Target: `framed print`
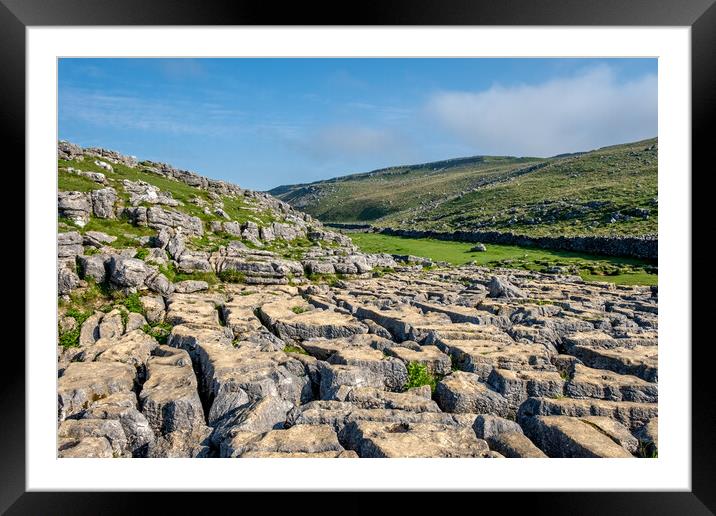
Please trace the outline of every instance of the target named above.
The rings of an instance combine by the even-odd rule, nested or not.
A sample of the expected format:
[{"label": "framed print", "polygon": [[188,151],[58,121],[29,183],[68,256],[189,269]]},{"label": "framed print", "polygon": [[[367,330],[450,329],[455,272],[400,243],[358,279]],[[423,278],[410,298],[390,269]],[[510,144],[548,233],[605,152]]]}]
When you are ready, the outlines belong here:
[{"label": "framed print", "polygon": [[692,301],[692,273],[709,269],[692,256],[696,200],[692,170],[706,167],[706,128],[713,118],[715,7],[708,2],[585,5],[567,1],[481,5],[419,3],[361,10],[352,20],[313,16],[313,9],[270,14],[255,6],[158,2],[152,4],[2,1],[3,109],[11,152],[26,173],[26,365],[9,370],[3,388],[3,507],[10,514],[57,512],[125,513],[138,503],[123,492],[162,491],[165,504],[184,507],[183,491],[463,491],[510,498],[530,511],[568,513],[632,512],[710,514],[716,504],[712,492],[714,414],[707,347],[692,331],[704,304]]}]

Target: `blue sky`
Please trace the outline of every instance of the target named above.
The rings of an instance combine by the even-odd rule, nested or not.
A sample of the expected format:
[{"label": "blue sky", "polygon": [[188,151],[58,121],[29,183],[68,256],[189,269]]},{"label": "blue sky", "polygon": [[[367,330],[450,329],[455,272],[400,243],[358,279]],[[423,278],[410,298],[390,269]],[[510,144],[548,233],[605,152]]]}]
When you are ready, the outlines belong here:
[{"label": "blue sky", "polygon": [[415,163],[480,154],[531,156],[548,156],[657,136],[657,59],[61,59],[59,63],[59,137],[84,146],[101,146],[146,159],[162,161],[212,177],[228,180],[247,188],[265,190],[282,184],[312,181],[399,164]]}]

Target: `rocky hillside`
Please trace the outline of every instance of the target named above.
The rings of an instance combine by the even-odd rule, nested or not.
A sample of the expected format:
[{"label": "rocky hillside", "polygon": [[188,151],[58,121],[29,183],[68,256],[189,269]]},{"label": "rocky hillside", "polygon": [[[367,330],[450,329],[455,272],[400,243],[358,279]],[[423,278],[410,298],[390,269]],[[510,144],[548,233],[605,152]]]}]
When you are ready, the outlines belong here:
[{"label": "rocky hillside", "polygon": [[657,289],[584,283],[579,277],[526,271],[490,270],[472,265],[453,267],[410,256],[372,255],[359,252],[347,237],[328,231],[316,220],[269,196],[158,163],[144,162],[103,149],[84,149],[61,141],[58,165],[58,457],[651,457],[657,454]]},{"label": "rocky hillside", "polygon": [[530,236],[653,235],[657,233],[658,196],[657,191],[657,139],[652,139],[587,152],[544,159],[483,156],[381,170],[302,185],[281,186],[269,192],[326,222],[355,222],[396,229],[443,231],[498,231]]}]

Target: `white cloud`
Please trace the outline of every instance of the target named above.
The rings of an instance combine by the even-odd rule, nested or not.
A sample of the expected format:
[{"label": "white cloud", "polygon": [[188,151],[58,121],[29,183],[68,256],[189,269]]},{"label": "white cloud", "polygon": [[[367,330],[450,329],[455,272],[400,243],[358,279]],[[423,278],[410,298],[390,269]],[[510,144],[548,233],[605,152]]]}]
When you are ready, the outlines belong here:
[{"label": "white cloud", "polygon": [[480,92],[443,91],[433,95],[426,106],[427,114],[461,141],[474,149],[475,153],[546,156],[567,152],[579,151],[656,136],[657,132],[657,78],[653,73],[628,82],[618,82],[615,74],[607,65],[589,70],[577,76],[552,80],[540,84],[505,87],[497,85]]},{"label": "white cloud", "polygon": [[298,149],[313,159],[324,160],[335,158],[363,158],[367,156],[397,159],[406,152],[406,146],[401,135],[392,130],[384,128],[377,128],[360,125],[332,125],[322,127],[317,130],[307,133],[295,134],[289,140],[290,145]]}]

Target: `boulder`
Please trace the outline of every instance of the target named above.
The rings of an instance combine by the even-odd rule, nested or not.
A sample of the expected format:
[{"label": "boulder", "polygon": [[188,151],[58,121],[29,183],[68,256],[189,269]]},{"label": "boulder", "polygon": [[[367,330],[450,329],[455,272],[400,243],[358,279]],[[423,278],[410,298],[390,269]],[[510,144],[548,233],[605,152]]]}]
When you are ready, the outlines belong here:
[{"label": "boulder", "polygon": [[364,421],[348,423],[341,433],[340,438],[342,443],[357,452],[360,457],[380,458],[403,457],[449,458],[460,457],[470,457],[475,458],[488,456],[489,448],[485,441],[477,438],[471,429],[444,425],[417,423],[387,423]]},{"label": "boulder", "polygon": [[643,403],[658,403],[658,385],[635,376],[614,373],[600,369],[593,369],[580,364],[575,364],[572,369],[571,377],[565,386],[565,392],[568,396],[576,398],[595,398],[616,401],[629,401]]},{"label": "boulder", "polygon": [[109,440],[103,436],[98,437],[84,437],[80,438],[64,437],[58,438],[58,458],[113,458],[114,454]]},{"label": "boulder", "polygon": [[60,267],[58,270],[58,292],[60,295],[64,295],[68,294],[80,286],[80,279],[74,270],[64,267]]},{"label": "boulder", "polygon": [[384,388],[388,390],[398,391],[403,389],[408,379],[407,368],[403,362],[395,358],[386,356],[381,352],[371,348],[352,347],[345,348],[331,355],[328,360],[329,364],[353,366],[369,371],[381,378]]},{"label": "boulder", "polygon": [[147,377],[139,397],[142,412],[146,417],[153,430],[158,434],[164,435],[177,431],[191,433],[205,426],[204,414],[197,388],[197,380],[192,368],[192,362],[186,351],[161,345],[154,350],[154,355],[147,360]]},{"label": "boulder", "polygon": [[88,346],[93,344],[100,338],[99,325],[104,316],[103,312],[96,311],[85,320],[81,327],[79,339],[79,343],[80,347]]},{"label": "boulder", "polygon": [[58,212],[60,216],[66,217],[79,227],[83,227],[89,222],[92,211],[92,203],[89,193],[74,191],[60,191],[58,194]]},{"label": "boulder", "polygon": [[174,284],[174,291],[180,293],[192,293],[207,290],[209,286],[206,281],[190,280],[186,280]]},{"label": "boulder", "polygon": [[479,380],[478,375],[460,371],[455,371],[438,382],[435,392],[435,398],[441,409],[447,412],[461,413],[490,414],[505,417],[511,413],[507,400],[501,395]]},{"label": "boulder", "polygon": [[166,307],[163,298],[160,296],[140,296],[140,302],[147,320],[151,324],[155,324],[162,321],[166,312]]},{"label": "boulder", "polygon": [[127,364],[115,362],[72,362],[64,370],[58,381],[58,418],[62,420],[89,407],[91,403],[117,392],[131,391],[134,386],[136,375],[135,369]]},{"label": "boulder", "polygon": [[339,442],[336,434],[330,426],[321,425],[317,426],[298,426],[287,429],[280,429],[262,433],[243,432],[236,435],[222,447],[222,457],[259,457],[263,458],[272,457],[320,457],[324,458],[335,457],[351,457],[351,453],[345,451]]},{"label": "boulder", "polygon": [[91,196],[93,215],[99,218],[108,219],[115,218],[115,204],[117,200],[117,193],[115,189],[111,187],[91,191]]},{"label": "boulder", "polygon": [[151,354],[158,345],[156,340],[141,330],[137,329],[118,337],[114,336],[97,340],[94,345],[82,349],[78,359],[87,362],[107,362],[128,364],[134,367],[136,371],[135,375],[139,381],[144,381],[147,362]]},{"label": "boulder", "polygon": [[262,305],[259,309],[259,316],[270,329],[278,336],[283,339],[289,339],[302,340],[321,337],[330,339],[350,336],[361,333],[367,333],[367,328],[351,316],[341,313],[324,310],[314,309],[304,301],[300,299],[288,299]]},{"label": "boulder", "polygon": [[82,256],[78,256],[77,260],[80,267],[80,273],[83,279],[93,279],[97,284],[101,284],[105,282],[107,278],[107,273],[106,269],[109,259],[109,255],[97,254],[98,255]]},{"label": "boulder", "polygon": [[117,338],[117,339],[124,333],[123,312],[119,309],[114,309],[106,314],[105,314],[100,323],[98,330],[100,339],[111,340]]},{"label": "boulder", "polygon": [[164,274],[151,271],[145,279],[144,283],[148,289],[164,296],[168,296],[174,291],[174,287]]},{"label": "boulder", "polygon": [[499,453],[506,458],[547,458],[547,455],[543,452],[527,437],[520,431],[518,432],[503,432],[495,435],[486,441],[491,449]]},{"label": "boulder", "polygon": [[532,441],[550,457],[585,458],[593,457],[608,458],[628,458],[632,456],[628,451],[596,428],[578,418],[563,416],[535,416],[524,420],[522,426],[525,433]]},{"label": "boulder", "polygon": [[407,365],[413,362],[425,365],[430,374],[442,376],[451,373],[451,361],[449,356],[442,352],[435,346],[426,345],[418,347],[418,351],[398,346],[394,346],[386,349],[385,353],[390,356],[394,356],[402,361]]},{"label": "boulder", "polygon": [[[72,439],[80,441],[89,438],[104,438],[108,443],[112,452],[111,457],[130,457],[131,453],[128,448],[128,442],[123,429],[119,421],[114,420],[94,419],[68,419],[60,423],[58,430],[58,439]],[[89,450],[85,444],[84,449],[85,456],[106,456],[102,450],[105,446],[95,441],[90,441],[94,450]],[[60,452],[65,451],[61,448],[67,448],[67,440],[60,445]],[[78,457],[80,450],[74,449],[72,455]]]},{"label": "boulder", "polygon": [[96,419],[115,420],[119,422],[127,439],[128,448],[134,457],[145,457],[149,446],[155,441],[155,435],[146,418],[137,408],[137,397],[132,391],[114,393],[93,403],[88,409],[81,412],[79,416],[83,419]]},{"label": "boulder", "polygon": [[112,256],[109,261],[109,278],[112,283],[118,287],[131,288],[137,289],[144,286],[145,281],[153,271],[140,259],[117,256]]},{"label": "boulder", "polygon": [[498,276],[492,276],[487,286],[489,290],[489,296],[493,298],[505,298],[509,299],[518,298],[523,298],[527,297],[524,291],[512,284],[507,278]]},{"label": "boulder", "polygon": [[214,451],[212,447],[210,437],[212,432],[212,428],[207,426],[203,426],[195,428],[191,432],[179,430],[158,437],[154,443],[150,445],[147,456],[150,458],[208,458],[214,456]]}]

